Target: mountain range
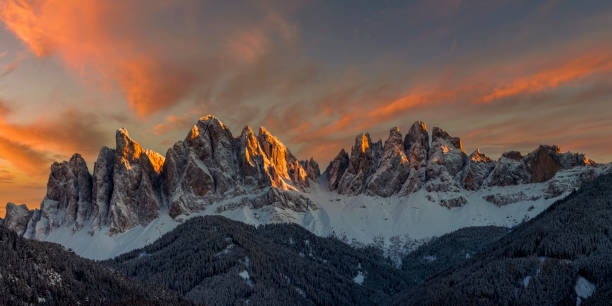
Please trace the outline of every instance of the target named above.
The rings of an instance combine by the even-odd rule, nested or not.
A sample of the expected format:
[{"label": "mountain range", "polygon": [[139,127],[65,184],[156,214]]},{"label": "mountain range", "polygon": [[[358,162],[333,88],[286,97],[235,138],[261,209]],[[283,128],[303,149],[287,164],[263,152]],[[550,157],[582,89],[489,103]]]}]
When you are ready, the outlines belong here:
[{"label": "mountain range", "polygon": [[366,132],[358,135],[349,153],[343,148],[321,174],[315,160],[298,160],[278,138],[262,127],[256,135],[247,125],[236,138],[216,116],[208,115],[199,120],[181,141],[169,148],[165,156],[141,147],[124,129],[117,130],[115,148],[102,147],[91,174],[82,155],[74,154],[69,161],[52,163],[45,197],[39,209],[30,210],[24,205],[7,204],[4,225],[26,238],[60,243],[86,258],[106,259],[147,245],[192,217],[207,215],[221,215],[250,224],[296,223],[320,236],[336,235],[362,246],[378,239],[385,246],[393,240],[421,241],[469,226],[512,226],[529,219],[543,211],[555,201],[571,193],[582,184],[612,170],[611,164],[597,164],[583,154],[562,152],[558,146],[542,145],[525,155],[515,151],[506,152],[497,160],[492,160],[479,150],[467,155],[460,139],[437,127],[429,131],[425,123],[418,121],[411,125],[404,137],[398,128],[391,128],[387,140],[374,142]]}]

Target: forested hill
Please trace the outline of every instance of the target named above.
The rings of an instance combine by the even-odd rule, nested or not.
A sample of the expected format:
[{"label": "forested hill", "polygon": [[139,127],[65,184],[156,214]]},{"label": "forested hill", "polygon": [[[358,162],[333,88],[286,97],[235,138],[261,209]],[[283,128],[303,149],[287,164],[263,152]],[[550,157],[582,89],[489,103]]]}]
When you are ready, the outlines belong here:
[{"label": "forested hill", "polygon": [[15,232],[0,225],[0,305],[32,305],[36,304],[57,305],[182,305],[190,303],[166,289],[127,278],[120,273],[93,261],[81,258],[59,245],[51,243],[27,240],[18,236]]},{"label": "forested hill", "polygon": [[396,268],[374,248],[355,249],[337,239],[318,237],[296,225],[280,224],[255,227],[218,216],[206,216],[189,220],[147,247],[122,255],[106,263],[132,277],[164,285],[195,302],[216,305],[242,304],[247,303],[258,305],[311,305],[315,304],[354,305],[387,304],[391,296],[408,287],[406,274]]},{"label": "forested hill", "polygon": [[581,304],[608,305],[612,298],[612,175],[604,175],[592,182],[584,185],[580,190],[557,202],[537,217],[517,227],[510,233],[492,244],[484,251],[459,267],[447,270],[418,287],[410,289],[396,297],[395,303],[400,306],[407,303],[425,305],[440,304],[513,305],[536,305]]}]

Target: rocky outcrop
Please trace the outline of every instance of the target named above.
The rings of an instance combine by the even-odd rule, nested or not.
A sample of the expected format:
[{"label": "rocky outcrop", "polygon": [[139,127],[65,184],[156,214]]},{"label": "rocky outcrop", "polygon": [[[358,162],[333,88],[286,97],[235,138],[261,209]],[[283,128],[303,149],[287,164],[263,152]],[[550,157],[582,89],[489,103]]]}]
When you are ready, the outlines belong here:
[{"label": "rocky outcrop", "polygon": [[113,169],[113,185],[110,203],[108,211],[108,217],[111,233],[122,232],[137,225],[145,225],[159,216],[159,211],[161,206],[160,181],[160,174],[164,161],[164,157],[153,151],[144,149],[130,137],[126,129],[119,129],[116,133],[116,145]]},{"label": "rocky outcrop", "polygon": [[[234,138],[230,130],[214,116],[207,116],[201,118],[183,141],[176,143],[167,153],[163,173],[165,180],[165,192],[169,203],[170,215],[174,217],[180,215],[203,209],[215,202],[225,198],[252,193],[262,194],[261,190],[272,188],[285,192],[307,190],[311,181],[318,178],[319,173],[318,166],[315,161],[301,162],[275,137],[262,127],[256,136],[250,127],[245,127],[239,137]],[[290,204],[282,197],[277,197],[280,201],[268,202],[269,204],[276,203],[281,206]],[[309,206],[304,202],[295,204],[305,207]]]},{"label": "rocky outcrop", "polygon": [[495,167],[487,179],[484,185],[491,186],[507,186],[527,183],[531,182],[531,179],[524,162],[523,157],[520,152],[512,151],[501,154],[503,155],[500,158],[496,163]]},{"label": "rocky outcrop", "polygon": [[467,162],[467,156],[464,151],[460,138],[451,136],[444,130],[435,126],[432,130],[432,140],[427,163],[427,180],[426,189],[430,192],[441,192],[458,191],[461,186],[458,179],[459,172],[463,169]]},{"label": "rocky outcrop", "polygon": [[339,182],[338,187],[338,192],[342,194],[356,195],[363,192],[370,175],[376,171],[377,165],[383,152],[382,147],[382,142],[372,143],[371,140],[370,135],[366,133],[362,133],[356,137],[354,146],[352,148],[347,168]]},{"label": "rocky outcrop", "polygon": [[408,177],[411,169],[409,161],[404,152],[404,146],[401,134],[398,127],[391,129],[388,139],[385,142],[381,159],[378,166],[368,182],[366,188],[366,193],[373,195],[378,195],[387,197],[400,191],[401,187]]},{"label": "rocky outcrop", "polygon": [[310,160],[306,160],[300,161],[300,163],[301,167],[305,170],[308,177],[311,181],[316,181],[320,176],[321,175],[319,166],[317,162],[312,158],[308,159]]},{"label": "rocky outcrop", "polygon": [[465,189],[470,190],[478,190],[483,184],[485,180],[493,170],[495,167],[495,162],[477,149],[469,156],[467,165],[464,171],[463,185]]},{"label": "rocky outcrop", "polygon": [[73,155],[69,161],[53,163],[47,186],[47,192],[39,210],[33,210],[24,215],[27,225],[22,235],[27,238],[41,239],[55,229],[61,227],[70,227],[74,232],[88,226],[91,232],[108,225],[110,233],[122,232],[137,225],[145,225],[157,217],[161,205],[160,190],[160,173],[164,160],[162,156],[152,151],[143,149],[140,145],[130,138],[126,130],[121,129],[116,132],[116,149],[102,148],[94,167],[94,176],[90,175],[85,160],[78,154]]},{"label": "rocky outcrop", "polygon": [[338,187],[340,181],[349,164],[349,155],[343,148],[334,159],[330,163],[326,169],[323,175],[327,178],[328,184],[328,190],[336,190]]},{"label": "rocky outcrop", "polygon": [[6,213],[3,222],[5,226],[17,232],[17,234],[22,235],[25,233],[27,226],[32,214],[32,212],[28,210],[27,206],[25,204],[17,205],[9,201],[6,205]]},{"label": "rocky outcrop", "polygon": [[[541,146],[524,157],[519,151],[506,152],[496,161],[491,159],[478,149],[468,156],[465,152],[460,138],[452,136],[443,129],[436,127],[432,128],[431,141],[426,124],[418,120],[410,128],[403,140],[399,128],[393,128],[383,146],[381,142],[373,143],[367,132],[358,135],[349,155],[343,150],[334,158],[325,171],[329,190],[348,195],[366,194],[387,197],[394,195],[403,196],[422,190],[430,193],[426,198],[448,208],[463,206],[467,203],[466,197],[456,195],[464,191],[476,191],[485,188],[499,187],[523,184],[549,182],[547,197],[557,197],[581,183],[567,178],[554,179],[560,170],[567,170],[577,167],[576,177],[588,176],[588,167],[596,164],[583,154],[569,153],[561,153],[558,146]],[[518,195],[512,198],[503,198],[493,193],[486,200],[498,205],[533,199]]]},{"label": "rocky outcrop", "polygon": [[62,226],[69,226],[76,230],[81,229],[91,216],[92,208],[91,196],[92,190],[92,178],[85,162],[81,155],[75,153],[69,161],[65,161],[60,163],[56,162],[52,164],[51,171],[47,185],[47,193],[41,205],[40,214],[40,219],[37,223],[35,232],[41,234],[45,234],[54,228]]},{"label": "rocky outcrop", "polygon": [[311,183],[318,180],[320,173],[318,164],[313,160],[299,161],[279,140],[262,127],[256,136],[249,127],[245,127],[239,137],[234,138],[228,128],[215,117],[209,115],[200,119],[190,131],[184,140],[178,142],[168,150],[166,158],[156,152],[142,148],[125,129],[117,129],[115,150],[104,146],[101,150],[94,165],[93,177],[89,174],[86,163],[77,153],[69,161],[52,164],[46,196],[39,210],[28,211],[24,206],[9,205],[8,224],[22,235],[31,238],[42,238],[59,226],[70,226],[75,232],[88,225],[91,234],[102,228],[108,228],[110,234],[120,233],[139,225],[145,226],[160,215],[160,211],[167,209],[172,217],[204,209],[211,204],[243,195],[240,201],[227,201],[232,205],[242,205],[254,209],[270,206],[302,212],[311,209],[316,209],[316,205],[299,191],[307,191]]},{"label": "rocky outcrop", "polygon": [[[312,185],[319,181],[320,169],[315,160],[298,160],[279,139],[262,127],[256,135],[247,125],[237,138],[216,116],[201,117],[184,139],[171,146],[165,157],[143,148],[123,129],[117,130],[115,148],[101,148],[91,176],[84,159],[77,153],[68,161],[52,163],[47,192],[39,210],[28,210],[25,206],[7,205],[7,217],[1,221],[24,237],[42,239],[57,227],[67,227],[75,232],[86,227],[92,233],[103,228],[114,234],[139,226],[145,226],[165,212],[174,218],[207,209],[216,212],[238,209],[264,209],[274,215],[267,220],[283,221],[287,211],[305,213],[318,208],[308,195]],[[363,133],[357,136],[349,154],[343,148],[324,171],[322,182],[327,182],[328,189],[346,195],[403,196],[418,192],[426,192],[425,198],[450,209],[468,204],[466,192],[486,189],[492,196],[482,198],[497,205],[534,199],[521,194],[506,196],[494,189],[506,186],[531,183],[546,183],[543,198],[556,198],[612,168],[599,166],[582,154],[564,153],[556,146],[541,146],[525,156],[515,151],[505,153],[495,162],[478,150],[467,157],[460,139],[437,127],[430,134],[424,122],[416,121],[403,137],[398,127],[391,129],[385,142],[373,142],[369,134]]]},{"label": "rocky outcrop", "polygon": [[400,192],[401,195],[406,195],[420,189],[426,180],[426,168],[428,156],[430,148],[429,133],[424,122],[420,121],[416,121],[411,127],[404,140],[404,149],[410,165],[410,173],[407,179],[402,186]]},{"label": "rocky outcrop", "polygon": [[542,183],[550,180],[561,170],[567,170],[576,167],[583,167],[596,165],[595,163],[583,154],[579,153],[562,152],[558,146],[541,145],[536,149],[525,156],[516,151],[505,152],[497,162],[494,169],[488,179],[487,186],[504,186],[531,183]]},{"label": "rocky outcrop", "polygon": [[555,145],[552,146],[542,145],[535,150],[527,155],[525,159],[525,162],[530,173],[534,183],[544,182],[550,180],[560,169],[567,169],[578,166],[582,166],[593,165],[594,163],[583,154],[571,153],[562,153],[559,147]]},{"label": "rocky outcrop", "polygon": [[95,220],[94,219],[93,224],[97,229],[108,224],[108,217],[110,209],[111,198],[113,193],[113,177],[115,161],[115,150],[107,147],[103,147],[100,152],[94,165],[93,178],[93,186],[92,197]]}]

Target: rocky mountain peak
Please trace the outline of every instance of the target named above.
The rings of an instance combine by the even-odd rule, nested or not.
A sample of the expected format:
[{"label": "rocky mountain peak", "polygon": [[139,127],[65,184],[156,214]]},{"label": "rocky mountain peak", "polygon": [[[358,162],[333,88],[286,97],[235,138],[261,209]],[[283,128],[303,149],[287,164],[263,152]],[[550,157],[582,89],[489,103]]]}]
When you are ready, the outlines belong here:
[{"label": "rocky mountain peak", "polygon": [[116,149],[118,154],[120,154],[121,158],[125,158],[131,161],[139,158],[143,151],[142,147],[131,138],[127,130],[123,128],[121,128],[116,131]]},{"label": "rocky mountain peak", "polygon": [[438,127],[434,127],[432,130],[432,143],[441,143],[453,145],[454,149],[458,149],[464,152],[463,146],[460,138],[458,137],[454,137],[450,136],[448,132]]},{"label": "rocky mountain peak", "polygon": [[[215,202],[229,197],[238,196],[254,190],[258,192],[271,188],[282,190],[305,190],[309,185],[309,180],[318,175],[318,166],[308,162],[300,163],[279,139],[261,126],[257,137],[249,126],[243,128],[239,137],[234,138],[230,130],[220,120],[213,116],[207,116],[200,119],[184,141],[176,143],[166,154],[167,159],[163,171],[170,211],[171,217],[203,209]],[[267,199],[253,199],[253,206],[267,205],[274,203],[287,203],[292,200],[275,191],[264,195]],[[292,199],[299,203],[304,204],[300,199]],[[310,167],[309,172],[304,167]],[[239,205],[249,205],[245,202]]]},{"label": "rocky mountain peak", "polygon": [[349,154],[342,148],[341,150],[334,158],[330,163],[323,174],[327,177],[328,183],[328,190],[336,190],[338,187],[340,181],[349,164]]},{"label": "rocky mountain peak", "polygon": [[390,131],[387,140],[385,141],[384,148],[385,151],[396,149],[403,151],[404,147],[403,146],[403,141],[402,136],[398,127],[393,127]]},{"label": "rocky mountain peak", "polygon": [[523,159],[521,152],[517,151],[507,151],[509,152],[504,152],[502,155],[502,157],[517,161],[519,161]]},{"label": "rocky mountain peak", "polygon": [[429,134],[427,127],[425,123],[421,121],[415,121],[412,125],[405,137],[404,142],[404,149],[409,160],[410,164],[413,168],[418,169],[425,167],[426,162],[428,154],[430,149]]},{"label": "rocky mountain peak", "polygon": [[362,153],[364,153],[370,148],[371,144],[371,139],[369,134],[367,133],[362,133],[362,134],[356,137],[355,144],[353,147],[353,150],[358,151]]},{"label": "rocky mountain peak", "polygon": [[[82,156],[76,153],[68,161],[52,163],[47,189],[47,193],[40,210],[29,211],[23,206],[9,205],[5,222],[28,238],[41,238],[57,227],[64,226],[77,230],[91,223],[91,232],[108,225],[111,234],[123,232],[138,225],[147,225],[167,208],[171,218],[214,207],[217,213],[242,207],[257,209],[269,206],[301,212],[317,208],[307,195],[313,182],[317,182],[320,174],[319,165],[312,159],[299,161],[279,139],[261,126],[257,136],[249,126],[244,127],[238,137],[233,137],[231,131],[216,117],[208,115],[197,121],[184,139],[174,144],[167,152],[165,157],[138,144],[124,128],[116,131],[116,149],[102,148],[95,163],[92,177]],[[597,165],[583,154],[563,153],[558,146],[541,146],[525,156],[518,152],[506,152],[498,161],[493,161],[478,149],[467,157],[460,139],[437,127],[432,128],[431,139],[425,122],[415,121],[404,137],[397,127],[390,129],[386,141],[373,142],[368,132],[356,136],[349,155],[343,148],[330,163],[324,173],[329,189],[347,195],[367,194],[386,197],[394,195],[403,196],[421,190],[428,192],[427,199],[447,207],[456,207],[467,203],[461,192],[480,189],[484,186],[501,186],[550,181],[550,194],[559,195],[576,183],[596,175],[594,171],[571,170],[581,175],[570,183],[558,179],[556,173],[562,170]]]},{"label": "rocky mountain peak", "polygon": [[492,160],[487,156],[483,153],[481,152],[479,148],[477,148],[471,155],[470,153],[469,159],[474,162],[491,162]]},{"label": "rocky mountain peak", "polygon": [[51,220],[50,227],[58,227],[64,224],[74,225],[76,229],[81,228],[84,222],[90,215],[92,208],[91,204],[92,182],[92,178],[90,174],[85,161],[80,154],[74,154],[69,161],[60,162],[54,162],[51,167],[51,171],[47,185],[47,190],[45,207],[47,212],[58,210],[66,211],[63,218]]},{"label": "rocky mountain peak", "polygon": [[4,226],[14,230],[18,234],[22,236],[25,232],[32,212],[28,210],[27,206],[25,204],[17,205],[9,201],[6,205],[6,213],[3,222]]}]

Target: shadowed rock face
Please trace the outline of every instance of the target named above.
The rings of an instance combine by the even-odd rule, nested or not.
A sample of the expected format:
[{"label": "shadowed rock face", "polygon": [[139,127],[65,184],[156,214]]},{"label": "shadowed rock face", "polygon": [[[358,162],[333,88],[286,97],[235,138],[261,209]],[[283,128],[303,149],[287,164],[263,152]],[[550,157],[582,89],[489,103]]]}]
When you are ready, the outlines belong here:
[{"label": "shadowed rock face", "polygon": [[478,149],[470,155],[468,159],[468,163],[465,170],[465,176],[463,180],[464,184],[464,188],[468,190],[478,190],[482,185],[487,177],[495,167],[495,162],[488,157]]},{"label": "shadowed rock face", "polygon": [[334,159],[330,163],[324,173],[328,180],[328,186],[329,190],[336,190],[338,187],[341,178],[348,167],[349,161],[349,155],[343,148]]},{"label": "shadowed rock face", "polygon": [[382,154],[382,142],[372,143],[369,134],[363,133],[356,137],[354,146],[352,148],[347,169],[344,173],[338,185],[338,192],[342,194],[350,194],[355,195],[363,192],[367,181],[370,175],[372,175],[376,169],[375,168]]},{"label": "shadowed rock face", "polygon": [[389,196],[400,191],[403,183],[408,178],[411,169],[409,161],[404,152],[404,147],[401,134],[398,128],[396,127],[390,130],[389,136],[384,145],[381,159],[378,167],[367,184],[366,189],[368,194],[385,196]]},{"label": "shadowed rock face", "polygon": [[28,221],[31,217],[32,212],[28,210],[25,204],[17,205],[9,201],[6,206],[6,212],[4,220],[3,218],[3,223],[6,227],[14,230],[17,234],[22,235],[25,233],[27,226]]},{"label": "shadowed rock face", "polygon": [[[398,128],[391,129],[385,144],[373,143],[368,134],[364,133],[357,136],[349,156],[343,149],[332,161],[325,172],[329,190],[348,195],[366,194],[387,197],[393,195],[407,195],[423,188],[428,192],[456,193],[462,190],[479,190],[484,187],[549,182],[551,194],[561,194],[570,187],[550,180],[561,170],[595,165],[595,163],[582,154],[562,153],[557,146],[542,146],[525,156],[516,151],[505,152],[497,161],[492,160],[479,150],[474,151],[470,156],[466,155],[460,138],[451,136],[447,131],[437,127],[432,129],[430,142],[428,130],[424,122],[417,121],[410,128],[403,140]],[[439,199],[440,204],[447,207],[456,207],[466,204],[465,198],[453,196]],[[440,197],[427,197],[432,200]]]},{"label": "shadowed rock face", "polygon": [[108,215],[110,208],[110,204],[113,191],[113,178],[115,159],[115,150],[103,146],[94,165],[92,199],[95,219],[93,224],[98,228],[108,224]]},{"label": "shadowed rock face", "polygon": [[560,163],[556,157],[560,152],[559,146],[540,146],[528,160],[528,165],[530,166],[532,175],[532,180],[537,183],[546,181],[552,178],[561,168]]},{"label": "shadowed rock face", "polygon": [[69,161],[65,161],[60,163],[56,162],[52,164],[51,171],[47,185],[47,194],[41,205],[40,214],[40,218],[44,220],[39,225],[40,230],[46,233],[53,229],[64,225],[71,226],[76,230],[81,228],[91,215],[92,207],[91,201],[92,183],[92,179],[84,160],[79,154],[74,154]]}]

